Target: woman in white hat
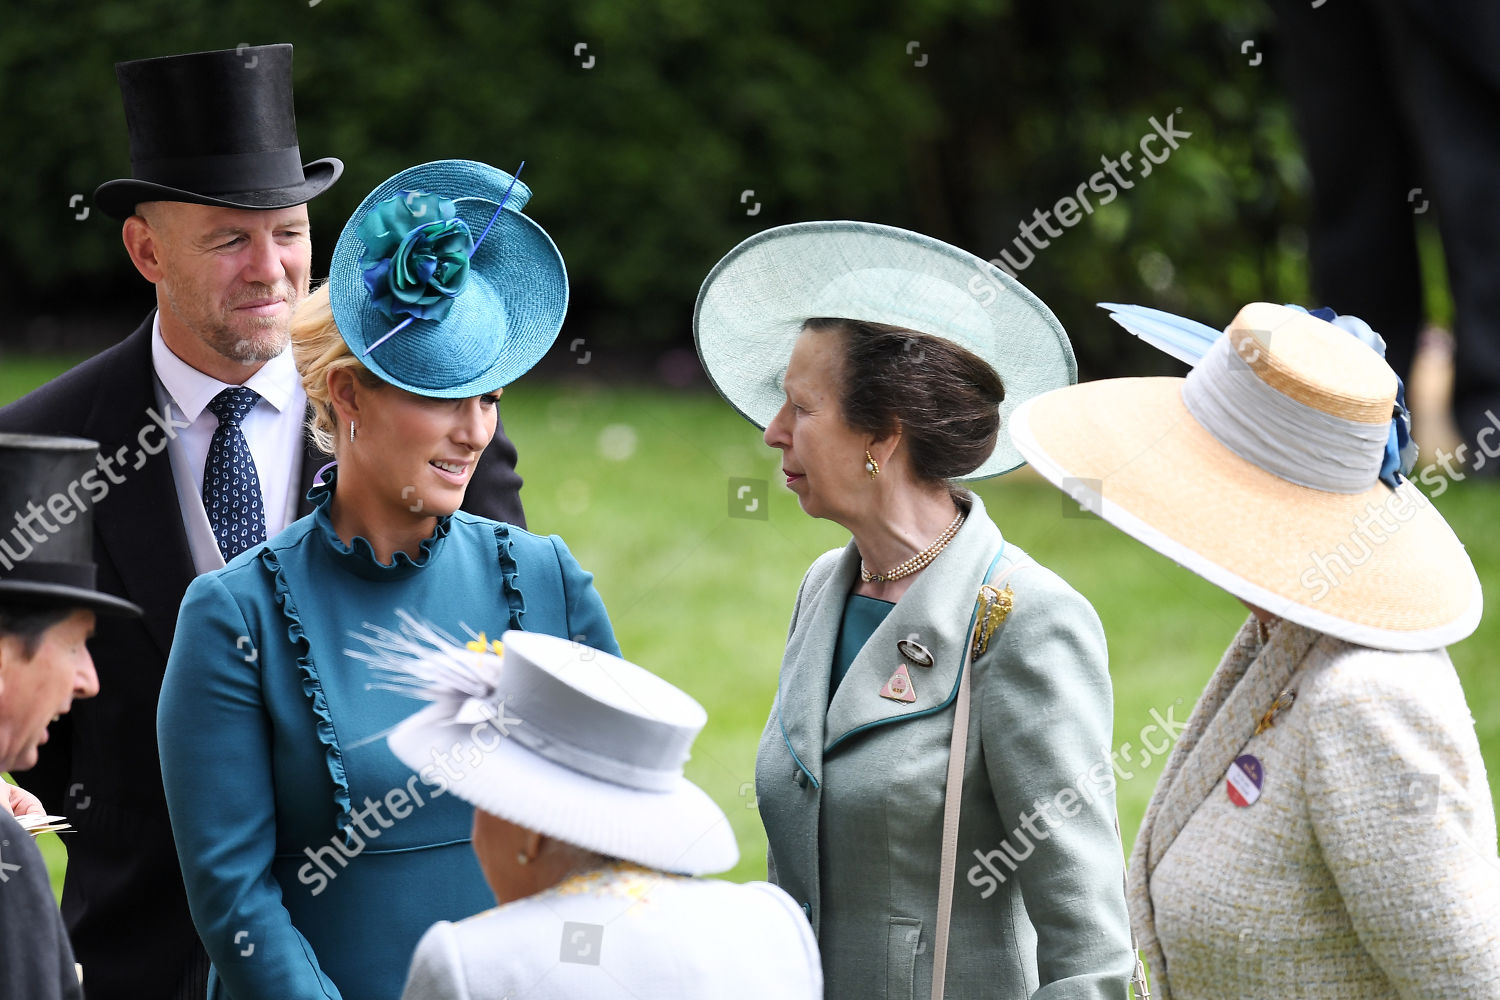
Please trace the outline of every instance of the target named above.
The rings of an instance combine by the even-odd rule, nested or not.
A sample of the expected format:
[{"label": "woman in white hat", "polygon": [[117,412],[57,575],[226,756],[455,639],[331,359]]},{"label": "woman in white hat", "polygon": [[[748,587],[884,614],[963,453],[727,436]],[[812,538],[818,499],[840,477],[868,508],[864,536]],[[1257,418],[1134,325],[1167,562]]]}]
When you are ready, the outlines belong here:
[{"label": "woman in white hat", "polygon": [[[1133,920],[1162,1000],[1215,1000],[1235,996],[1486,998],[1500,997],[1500,878],[1494,809],[1470,713],[1445,647],[1471,634],[1481,617],[1481,586],[1462,545],[1430,503],[1405,476],[1411,466],[1396,376],[1380,356],[1378,338],[1348,316],[1334,324],[1293,308],[1257,303],[1243,308],[1223,336],[1184,337],[1182,320],[1131,307],[1112,307],[1122,323],[1196,365],[1186,378],[1114,379],[1057,390],[1025,404],[1013,417],[1011,436],[1035,469],[1054,482],[1090,483],[1082,501],[1111,523],[1234,595],[1252,610],[1200,698],[1165,767],[1134,845],[1129,891]],[[1360,330],[1376,351],[1339,326]]]},{"label": "woman in white hat", "polygon": [[1133,971],[1110,764],[1112,704],[1104,637],[1094,610],[1080,595],[1002,536],[979,497],[955,482],[999,475],[1023,463],[999,428],[1020,401],[1076,379],[1071,346],[1052,313],[1017,282],[977,257],[916,233],[858,222],[820,222],[774,228],[741,244],[713,269],[700,292],[694,326],[703,363],[722,396],[764,432],[805,512],[846,526],[853,540],[815,561],[797,594],[776,698],[757,754],[757,799],[768,837],[770,878],[797,899],[818,935],[829,998],[860,998],[1064,996],[1119,998]]},{"label": "woman in white hat", "polygon": [[433,704],[404,723],[388,737],[393,753],[415,771],[443,758],[452,794],[474,805],[472,845],[500,907],[458,923],[438,922],[423,937],[412,962],[403,1000],[639,1000],[650,997],[725,1000],[819,1000],[823,995],[815,942],[801,911],[785,893],[766,883],[735,884],[698,876],[731,869],[739,855],[726,815],[682,773],[693,741],[707,720],[703,708],[687,694],[634,664],[574,642],[530,633],[506,632],[502,657],[431,641],[429,631],[409,620],[399,634],[376,637],[371,661]]},{"label": "woman in white hat", "polygon": [[394,628],[401,612],[412,612],[481,649],[507,628],[552,633],[615,653],[613,630],[592,580],[557,536],[542,537],[459,510],[477,460],[495,433],[499,393],[540,359],[558,334],[568,295],[563,261],[545,231],[520,211],[530,192],[513,177],[486,164],[448,159],[411,168],[382,183],[357,209],[336,243],[329,282],[298,305],[292,345],[311,406],[311,432],[337,460],[337,471],[311,493],[315,511],[192,583],[184,598],[160,697],[158,731],[164,786],[192,918],[213,964],[209,998],[276,1000],[309,997],[396,1000],[413,946],[432,922],[469,916],[493,903],[468,845],[469,810],[445,792],[444,771],[435,763],[415,776],[387,750],[382,736],[409,713],[401,696],[369,687],[367,672],[345,655],[350,633],[370,624]]}]

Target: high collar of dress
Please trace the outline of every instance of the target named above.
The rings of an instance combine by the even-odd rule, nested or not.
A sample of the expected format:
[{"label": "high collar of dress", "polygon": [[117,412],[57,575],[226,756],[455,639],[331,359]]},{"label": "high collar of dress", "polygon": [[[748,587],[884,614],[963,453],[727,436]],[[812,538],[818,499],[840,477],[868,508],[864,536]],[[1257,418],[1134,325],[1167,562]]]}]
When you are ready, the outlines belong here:
[{"label": "high collar of dress", "polygon": [[421,542],[419,553],[415,558],[402,551],[396,551],[390,563],[381,563],[370,542],[358,534],[346,545],[332,524],[331,503],[336,489],[337,467],[323,472],[323,482],[314,485],[306,496],[314,508],[312,515],[319,534],[338,565],[361,578],[378,581],[391,581],[403,579],[424,568],[434,559],[451,528],[451,514],[439,517],[432,534]]}]

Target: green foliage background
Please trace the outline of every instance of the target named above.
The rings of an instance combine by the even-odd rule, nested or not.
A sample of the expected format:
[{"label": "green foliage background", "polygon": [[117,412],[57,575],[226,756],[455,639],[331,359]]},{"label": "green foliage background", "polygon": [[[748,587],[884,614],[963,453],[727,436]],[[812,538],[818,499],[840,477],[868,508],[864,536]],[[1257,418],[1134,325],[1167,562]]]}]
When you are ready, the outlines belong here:
[{"label": "green foliage background", "polygon": [[340,225],[365,193],[397,170],[428,159],[471,156],[512,170],[522,158],[535,195],[528,211],[551,232],[568,262],[575,292],[569,330],[594,345],[651,359],[665,346],[686,343],[692,298],[708,268],[734,244],[769,225],[816,218],[856,218],[908,226],[994,258],[1038,208],[1045,210],[1151,131],[1152,116],[1192,133],[1166,163],[1059,238],[1020,277],[1054,308],[1076,340],[1084,377],[1126,372],[1128,351],[1091,304],[1101,299],[1153,302],[1220,325],[1248,300],[1305,297],[1301,160],[1276,78],[1273,27],[1259,0],[1162,0],[1138,5],[1092,0],[1045,4],[984,0],[730,4],[677,0],[412,4],[393,0],[132,0],[128,3],[10,0],[0,47],[0,138],[10,182],[0,186],[0,211],[9,222],[0,265],[22,297],[0,342],[49,349],[46,331],[82,313],[111,313],[133,322],[150,303],[149,289],[126,263],[116,225],[96,212],[77,222],[72,197],[129,172],[127,137],[112,65],[116,60],[274,41],[294,42],[298,119],[305,158],[336,154],[348,164],[344,180],[312,205],[320,275]]}]

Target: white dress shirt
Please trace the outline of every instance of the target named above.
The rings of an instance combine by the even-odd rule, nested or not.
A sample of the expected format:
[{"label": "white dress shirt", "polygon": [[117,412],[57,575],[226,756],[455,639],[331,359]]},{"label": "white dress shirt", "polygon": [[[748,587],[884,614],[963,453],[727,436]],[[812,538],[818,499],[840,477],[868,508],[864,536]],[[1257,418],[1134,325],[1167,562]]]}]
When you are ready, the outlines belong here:
[{"label": "white dress shirt", "polygon": [[[161,413],[191,425],[177,431],[167,447],[188,542],[196,573],[201,574],[226,565],[202,502],[205,463],[218,420],[207,406],[222,390],[235,387],[196,370],[172,352],[161,335],[159,312],[153,321],[152,356],[156,376],[155,395]],[[307,401],[289,349],[266,363],[244,384],[262,397],[240,423],[256,467],[263,503],[268,538],[275,535],[296,519]]]}]

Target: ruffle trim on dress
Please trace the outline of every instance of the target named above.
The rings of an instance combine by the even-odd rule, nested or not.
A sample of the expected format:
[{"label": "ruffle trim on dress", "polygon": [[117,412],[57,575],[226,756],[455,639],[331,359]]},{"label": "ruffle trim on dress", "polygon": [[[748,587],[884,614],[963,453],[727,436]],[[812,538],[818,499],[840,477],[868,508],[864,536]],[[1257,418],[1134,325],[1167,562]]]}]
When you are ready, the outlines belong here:
[{"label": "ruffle trim on dress", "polygon": [[340,559],[348,561],[359,574],[368,578],[379,579],[381,574],[403,574],[411,569],[424,567],[430,560],[439,542],[446,537],[451,529],[451,515],[438,517],[433,533],[420,543],[418,556],[414,558],[403,551],[395,552],[389,564],[380,562],[370,542],[357,534],[347,546],[333,528],[329,511],[337,470],[329,471],[327,482],[313,486],[306,497],[315,506],[315,520],[330,548]]},{"label": "ruffle trim on dress", "polygon": [[519,584],[519,568],[512,551],[513,541],[510,535],[510,525],[503,523],[497,523],[494,528],[502,576],[502,590],[509,612],[508,629],[523,630],[522,619],[526,609],[524,595]]},{"label": "ruffle trim on dress", "polygon": [[259,558],[274,578],[274,599],[287,621],[287,634],[297,652],[296,661],[300,675],[303,693],[307,696],[315,713],[318,738],[325,748],[325,760],[334,788],[334,803],[337,809],[336,828],[351,846],[349,832],[353,825],[351,795],[342,754],[327,701],[293,597],[280,563],[274,551],[268,547],[259,552]]}]

